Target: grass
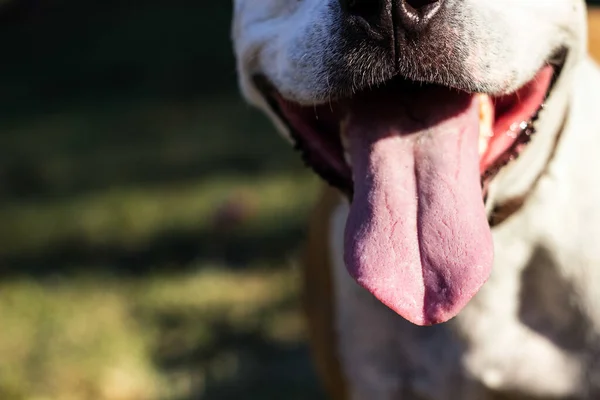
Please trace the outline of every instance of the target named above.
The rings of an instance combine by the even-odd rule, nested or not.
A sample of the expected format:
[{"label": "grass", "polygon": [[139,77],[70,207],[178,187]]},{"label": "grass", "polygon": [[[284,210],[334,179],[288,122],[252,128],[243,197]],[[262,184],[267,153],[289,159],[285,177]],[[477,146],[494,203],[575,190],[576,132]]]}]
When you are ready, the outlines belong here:
[{"label": "grass", "polygon": [[305,219],[316,193],[316,181],[265,119],[244,105],[235,90],[235,71],[228,39],[230,5],[173,0],[133,6],[120,2],[78,2],[74,0],[50,0],[19,9],[0,10],[3,62],[0,66],[0,258],[0,400],[318,399],[323,397],[310,362],[298,301],[299,283],[293,260],[302,238]]},{"label": "grass", "polygon": [[[36,180],[23,191],[12,191],[2,200],[0,210],[0,277],[0,399],[129,399],[254,398],[317,398],[319,394],[304,342],[304,327],[298,307],[298,282],[290,261],[302,236],[303,222],[316,191],[315,180],[299,166],[289,165],[285,158],[264,160],[263,147],[272,146],[282,153],[289,149],[268,129],[260,148],[238,145],[235,140],[247,132],[230,126],[225,114],[231,107],[211,108],[211,129],[218,140],[196,138],[209,125],[195,114],[174,125],[150,123],[159,134],[146,136],[143,144],[120,155],[121,143],[102,131],[122,118],[137,127],[149,114],[154,119],[169,119],[170,106],[136,104],[134,111],[99,116],[95,110],[77,110],[69,114],[38,116],[33,124],[26,121],[5,129],[2,148],[15,155],[20,152],[19,163]],[[222,158],[248,165],[244,168],[210,168]],[[95,121],[105,121],[91,132],[76,121]],[[85,131],[95,142],[71,145]],[[179,146],[192,155],[171,157],[168,153]],[[178,172],[186,162],[198,175]],[[156,167],[165,177],[151,175]],[[46,151],[30,147],[32,142]],[[229,105],[239,102],[232,96]],[[114,157],[112,163],[101,156]],[[23,179],[13,178],[21,186]]]},{"label": "grass", "polygon": [[201,263],[193,272],[148,276],[141,279],[126,279],[93,275],[33,282],[29,279],[18,279],[2,286],[2,299],[0,303],[0,322],[4,328],[0,342],[0,396],[4,399],[116,399],[241,398],[305,398],[318,396],[303,345],[304,325],[296,307],[297,279],[294,273],[257,268],[232,273],[217,265],[210,267]]}]

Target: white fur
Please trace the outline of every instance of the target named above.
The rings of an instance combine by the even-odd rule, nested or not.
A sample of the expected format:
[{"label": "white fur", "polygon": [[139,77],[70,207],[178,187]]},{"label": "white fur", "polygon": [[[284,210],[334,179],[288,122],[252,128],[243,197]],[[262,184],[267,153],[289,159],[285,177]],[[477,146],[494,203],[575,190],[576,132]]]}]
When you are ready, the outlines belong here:
[{"label": "white fur", "polygon": [[[452,33],[466,59],[461,78],[496,94],[513,91],[531,79],[551,52],[561,45],[570,50],[561,76],[536,126],[538,132],[519,159],[505,167],[491,183],[487,208],[529,192],[525,207],[492,231],[496,256],[492,277],[466,308],[449,323],[427,328],[417,327],[400,318],[359,287],[347,274],[343,261],[343,232],[348,206],[341,203],[333,217],[331,240],[340,352],[352,399],[492,400],[497,394],[538,399],[563,398],[600,399],[600,177],[600,71],[585,55],[586,35],[583,1],[574,0],[446,0],[453,4],[459,3],[460,10],[451,17],[462,30]],[[359,50],[343,48],[338,26],[341,16],[337,0],[236,0],[233,30],[240,84],[246,99],[269,115],[284,136],[287,130],[252,83],[253,74],[264,74],[285,97],[303,104],[322,103],[341,94],[330,84],[335,77],[328,63],[333,56],[350,65],[359,62],[370,66],[377,60],[362,59]],[[386,77],[367,75],[354,81],[355,90],[380,81]],[[451,83],[453,78],[442,67],[426,78]],[[558,139],[557,152],[551,152]],[[542,174],[537,185],[532,184]]]}]

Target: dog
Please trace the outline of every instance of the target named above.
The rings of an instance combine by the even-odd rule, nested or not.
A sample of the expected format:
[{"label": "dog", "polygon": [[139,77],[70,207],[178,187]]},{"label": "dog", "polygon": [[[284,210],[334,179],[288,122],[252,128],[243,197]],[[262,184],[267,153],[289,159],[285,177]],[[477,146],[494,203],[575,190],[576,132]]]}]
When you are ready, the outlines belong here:
[{"label": "dog", "polygon": [[600,71],[587,52],[586,5],[582,0],[235,0],[232,33],[241,91],[248,102],[264,112],[327,185],[311,222],[304,265],[305,301],[312,345],[319,371],[333,399],[497,400],[502,399],[600,399],[600,99]]}]

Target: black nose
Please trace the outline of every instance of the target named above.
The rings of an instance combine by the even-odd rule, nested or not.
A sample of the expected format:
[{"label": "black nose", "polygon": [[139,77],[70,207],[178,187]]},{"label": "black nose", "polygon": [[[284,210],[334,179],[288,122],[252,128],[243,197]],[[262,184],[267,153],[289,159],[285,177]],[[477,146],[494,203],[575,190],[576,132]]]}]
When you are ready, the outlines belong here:
[{"label": "black nose", "polygon": [[426,27],[440,9],[444,0],[340,0],[343,9],[346,13],[362,18],[375,28],[386,25],[386,22],[390,16],[396,21],[397,27],[404,30],[417,32]]}]

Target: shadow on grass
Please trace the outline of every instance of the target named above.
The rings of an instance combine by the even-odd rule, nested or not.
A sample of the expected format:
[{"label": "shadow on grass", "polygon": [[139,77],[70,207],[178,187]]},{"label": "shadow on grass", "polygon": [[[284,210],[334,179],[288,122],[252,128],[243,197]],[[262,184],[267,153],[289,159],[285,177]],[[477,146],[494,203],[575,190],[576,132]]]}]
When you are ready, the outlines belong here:
[{"label": "shadow on grass", "polygon": [[[267,336],[264,330],[258,327],[270,319],[277,319],[278,315],[294,310],[298,306],[293,302],[289,301],[261,309],[254,317],[252,326],[242,328],[231,324],[224,319],[215,319],[206,326],[212,339],[200,346],[194,344],[202,341],[197,340],[187,347],[185,339],[178,337],[181,333],[191,331],[190,325],[197,324],[198,315],[190,313],[165,313],[152,316],[158,319],[160,345],[156,348],[153,356],[156,366],[168,376],[176,376],[182,372],[197,371],[192,375],[188,375],[187,390],[198,395],[190,398],[205,399],[284,399],[288,400],[301,399],[325,399],[322,388],[318,385],[307,347],[303,341],[293,340],[279,341]],[[188,395],[179,400],[191,400]],[[178,398],[169,394],[169,398]]]},{"label": "shadow on grass", "polygon": [[[68,109],[60,113],[41,114],[11,123],[0,122],[2,155],[0,159],[0,206],[2,201],[62,198],[110,189],[182,184],[202,180],[208,177],[243,172],[251,180],[253,176],[268,171],[298,171],[303,169],[298,157],[294,157],[291,150],[262,116],[244,104],[236,93],[226,93],[217,98],[187,102],[151,101],[143,100],[122,105],[80,106],[79,110]],[[229,117],[235,113],[235,120]]]},{"label": "shadow on grass", "polygon": [[216,262],[230,268],[243,268],[249,264],[258,262],[275,267],[283,265],[287,262],[303,236],[304,226],[300,221],[294,221],[278,226],[271,226],[256,230],[217,231],[209,229],[189,230],[175,230],[161,233],[139,245],[128,245],[124,243],[99,244],[91,243],[83,238],[74,237],[38,250],[0,256],[0,278],[30,276],[39,278],[59,274],[71,274],[80,272],[83,267],[86,273],[101,272],[113,275],[136,276],[157,272],[183,270],[187,268],[196,268],[198,262]]}]

